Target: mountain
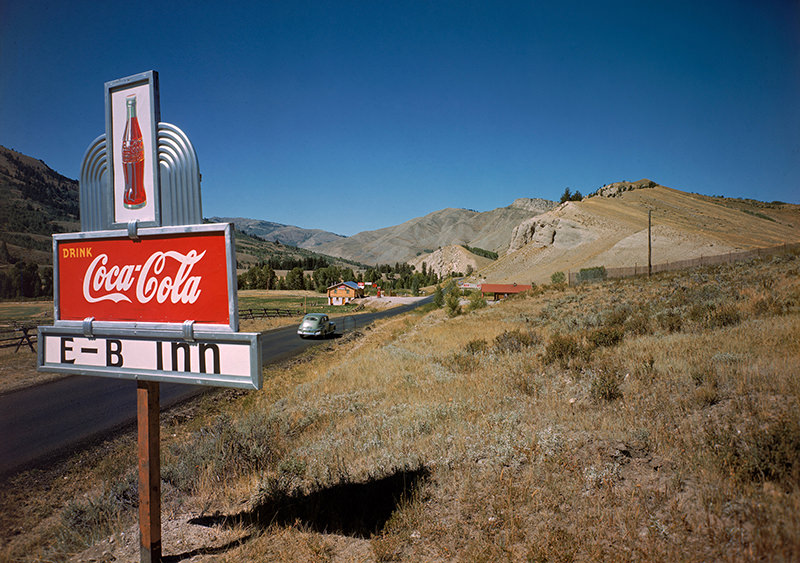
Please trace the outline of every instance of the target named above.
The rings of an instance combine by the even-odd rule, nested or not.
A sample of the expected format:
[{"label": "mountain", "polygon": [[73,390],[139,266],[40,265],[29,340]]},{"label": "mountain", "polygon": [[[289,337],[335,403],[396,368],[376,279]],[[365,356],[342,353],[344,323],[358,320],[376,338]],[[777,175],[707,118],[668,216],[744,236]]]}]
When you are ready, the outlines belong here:
[{"label": "mountain", "polygon": [[0,145],[0,233],[0,240],[6,244],[12,260],[23,260],[40,264],[49,264],[52,260],[52,233],[79,231],[78,182],[58,174],[41,161]]},{"label": "mountain", "polygon": [[349,237],[318,244],[306,242],[300,245],[329,255],[345,257],[367,264],[389,264],[408,261],[423,253],[430,253],[440,247],[465,244],[493,251],[506,251],[512,231],[520,222],[554,208],[557,204],[548,200],[520,198],[509,206],[484,212],[463,209],[447,208],[405,222],[399,225],[372,231],[365,231]]},{"label": "mountain", "polygon": [[[245,270],[260,263],[268,264],[275,270],[288,270],[294,267],[301,267],[305,270],[312,270],[329,265],[333,265],[344,268],[360,268],[365,266],[342,258],[324,255],[307,249],[274,241],[264,240],[257,236],[248,234],[235,227],[235,235],[237,270]],[[208,220],[212,222],[230,222],[223,219],[216,217]]]},{"label": "mountain", "polygon": [[[0,257],[0,267],[20,260],[41,265],[52,264],[52,233],[75,232],[80,231],[78,182],[65,177],[51,169],[43,162],[0,145]],[[270,240],[247,236],[240,227],[236,234],[237,262],[242,269],[260,262],[270,262],[286,265],[296,262],[302,265],[326,263],[348,267],[358,266],[344,260],[297,247],[297,241],[316,243],[343,237],[320,230],[306,230],[274,223],[244,219],[229,220],[222,218],[212,218],[211,222],[232,222],[254,227],[256,237],[271,232]]]},{"label": "mountain", "polygon": [[234,223],[237,230],[258,237],[267,241],[277,241],[283,244],[297,247],[312,248],[316,246],[322,246],[347,238],[343,236],[318,229],[308,229],[262,220],[237,217],[233,218],[227,217],[211,217],[210,222],[225,222]]},{"label": "mountain", "polygon": [[490,282],[549,283],[551,274],[558,271],[568,272],[595,266],[616,267],[646,266],[648,259],[648,210],[652,217],[652,260],[653,264],[684,260],[800,241],[800,205],[697,195],[662,186],[645,178],[637,182],[618,182],[605,187],[580,202],[565,202],[548,212],[521,222],[514,230],[506,253],[477,273],[475,277]]}]

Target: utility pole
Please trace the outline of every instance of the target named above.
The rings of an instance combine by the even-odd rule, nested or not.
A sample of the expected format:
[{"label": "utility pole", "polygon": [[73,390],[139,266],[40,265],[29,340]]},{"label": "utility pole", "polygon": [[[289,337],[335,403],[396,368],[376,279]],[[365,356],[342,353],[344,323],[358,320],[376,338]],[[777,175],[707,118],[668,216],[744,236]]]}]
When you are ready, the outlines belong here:
[{"label": "utility pole", "polygon": [[652,276],[652,254],[651,233],[651,210],[648,210],[648,277]]}]

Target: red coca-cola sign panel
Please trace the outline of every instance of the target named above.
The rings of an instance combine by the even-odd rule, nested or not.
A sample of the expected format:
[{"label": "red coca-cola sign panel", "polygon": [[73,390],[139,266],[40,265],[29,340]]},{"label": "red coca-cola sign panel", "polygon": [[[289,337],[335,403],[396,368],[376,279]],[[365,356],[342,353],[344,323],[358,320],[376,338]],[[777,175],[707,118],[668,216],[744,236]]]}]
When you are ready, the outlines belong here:
[{"label": "red coca-cola sign panel", "polygon": [[149,322],[183,323],[186,319],[205,324],[230,324],[230,282],[229,253],[231,246],[229,229],[216,231],[144,236],[137,241],[127,237],[66,239],[63,235],[56,236],[58,320],[82,320],[91,316],[97,321]]}]

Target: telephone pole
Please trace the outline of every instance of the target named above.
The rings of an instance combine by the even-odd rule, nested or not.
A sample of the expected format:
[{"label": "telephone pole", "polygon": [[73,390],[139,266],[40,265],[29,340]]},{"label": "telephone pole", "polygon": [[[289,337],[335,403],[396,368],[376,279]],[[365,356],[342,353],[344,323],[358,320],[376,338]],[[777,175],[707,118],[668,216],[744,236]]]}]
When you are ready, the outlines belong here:
[{"label": "telephone pole", "polygon": [[648,210],[648,277],[650,277],[652,273],[652,255],[651,232],[651,210]]}]

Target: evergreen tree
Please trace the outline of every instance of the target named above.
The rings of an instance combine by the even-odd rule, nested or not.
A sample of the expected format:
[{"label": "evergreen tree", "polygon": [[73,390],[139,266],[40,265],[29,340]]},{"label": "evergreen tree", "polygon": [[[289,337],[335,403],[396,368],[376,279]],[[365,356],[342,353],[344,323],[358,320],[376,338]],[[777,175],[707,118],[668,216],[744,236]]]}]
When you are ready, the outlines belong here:
[{"label": "evergreen tree", "polygon": [[444,295],[442,290],[441,285],[437,284],[434,293],[433,303],[437,308],[441,308],[444,304]]}]

